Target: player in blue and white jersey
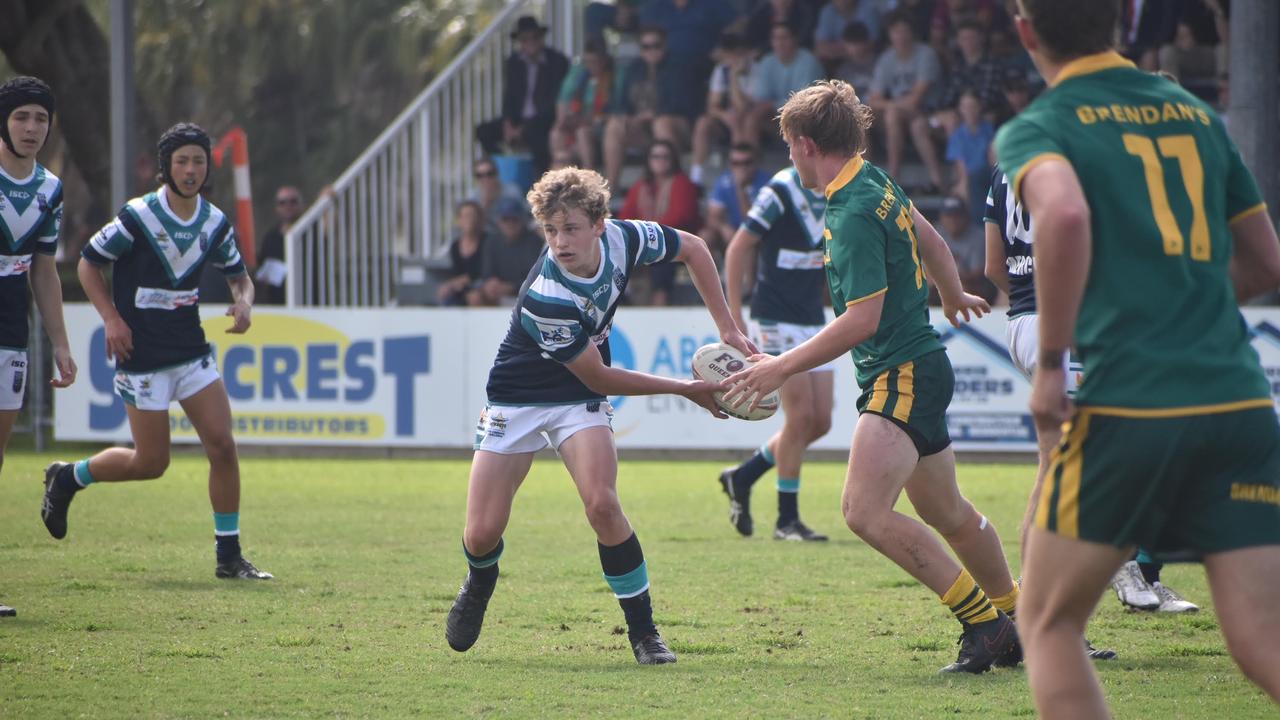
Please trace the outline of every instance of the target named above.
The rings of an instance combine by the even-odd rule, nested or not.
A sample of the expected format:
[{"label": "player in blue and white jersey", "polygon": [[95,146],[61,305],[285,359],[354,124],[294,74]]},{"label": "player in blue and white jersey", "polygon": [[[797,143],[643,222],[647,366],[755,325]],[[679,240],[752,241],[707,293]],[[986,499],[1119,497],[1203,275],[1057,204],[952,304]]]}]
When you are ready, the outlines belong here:
[{"label": "player in blue and white jersey", "polygon": [[[237,247],[233,227],[223,212],[200,196],[208,178],[211,143],[207,133],[192,123],[179,123],[163,133],[156,148],[161,188],[129,202],[115,219],[94,235],[83,251],[78,274],[88,297],[104,320],[107,355],[116,360],[115,390],[124,401],[135,448],[111,448],[73,464],[56,461],[46,469],[42,517],[53,538],[61,539],[67,532],[67,510],[76,493],[95,482],[116,482],[159,478],[168,466],[170,454],[170,404],[177,400],[195,428],[210,462],[209,494],[213,510],[216,546],[216,578],[270,579],[242,555],[239,540],[240,475],[228,396],[200,323],[198,282],[204,265],[212,264],[225,274],[235,303],[226,311],[234,320],[227,332],[241,334],[249,329],[254,290]],[[106,285],[105,266],[113,265],[111,289]]]},{"label": "player in blue and white jersey", "polygon": [[[754,286],[750,308],[750,338],[766,353],[777,356],[816,335],[825,324],[824,297],[827,288],[823,259],[823,237],[826,197],[802,186],[795,168],[789,167],[775,174],[759,191],[746,217],[729,244],[725,260],[726,292],[734,318],[741,323],[741,301],[745,294],[744,279],[753,274]],[[754,529],[749,502],[752,485],[769,469],[777,465],[778,516],[774,530],[775,540],[825,541],[829,538],[808,528],[800,519],[797,506],[804,449],[829,431],[832,419],[834,378],[831,363],[791,377],[781,387],[781,401],[785,419],[784,426],[742,464],[722,472],[718,479],[730,502],[730,521],[741,535],[750,536]]]},{"label": "player in blue and white jersey", "polygon": [[448,615],[445,638],[459,652],[469,649],[479,637],[486,609],[498,578],[498,564],[515,494],[530,469],[535,453],[550,445],[558,452],[576,485],[595,536],[605,579],[622,607],[634,656],[641,665],[676,661],[654,625],[646,563],[641,546],[619,502],[616,487],[617,463],[608,396],[677,393],[723,418],[711,395],[721,385],[692,380],[665,378],[611,366],[608,338],[614,314],[634,273],[646,265],[683,261],[707,306],[723,341],[751,355],[757,350],[736,327],[722,292],[714,262],[701,238],[654,222],[608,220],[609,192],[604,179],[594,171],[571,167],[547,172],[527,194],[531,208],[548,244],[524,283],[487,382],[488,401],[477,426],[469,485],[463,549],[470,570]]},{"label": "player in blue and white jersey", "polygon": [[[34,159],[48,137],[55,110],[55,98],[49,86],[35,77],[19,76],[0,85],[0,463],[22,404],[28,371],[27,348],[29,341],[28,313],[32,293],[54,350],[54,358],[59,377],[50,382],[55,387],[67,387],[75,380],[76,366],[71,356],[63,318],[61,285],[54,260],[62,215],[62,183]],[[0,603],[0,617],[17,615],[14,609]]]}]

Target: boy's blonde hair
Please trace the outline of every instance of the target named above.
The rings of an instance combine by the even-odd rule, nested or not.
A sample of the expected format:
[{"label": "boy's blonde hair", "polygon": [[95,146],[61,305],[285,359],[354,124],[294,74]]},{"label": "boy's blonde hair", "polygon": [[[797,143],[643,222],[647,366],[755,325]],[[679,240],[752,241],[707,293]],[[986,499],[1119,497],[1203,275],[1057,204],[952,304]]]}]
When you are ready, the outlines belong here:
[{"label": "boy's blonde hair", "polygon": [[607,183],[601,175],[593,170],[576,167],[567,167],[546,172],[529,191],[526,197],[534,217],[540,221],[545,221],[562,212],[568,213],[573,208],[581,209],[592,223],[605,219],[609,212],[610,193]]},{"label": "boy's blonde hair", "polygon": [[792,94],[780,110],[778,117],[781,134],[786,138],[809,137],[823,154],[850,157],[861,154],[867,147],[866,137],[872,123],[872,110],[861,102],[852,86],[843,80],[822,80]]}]

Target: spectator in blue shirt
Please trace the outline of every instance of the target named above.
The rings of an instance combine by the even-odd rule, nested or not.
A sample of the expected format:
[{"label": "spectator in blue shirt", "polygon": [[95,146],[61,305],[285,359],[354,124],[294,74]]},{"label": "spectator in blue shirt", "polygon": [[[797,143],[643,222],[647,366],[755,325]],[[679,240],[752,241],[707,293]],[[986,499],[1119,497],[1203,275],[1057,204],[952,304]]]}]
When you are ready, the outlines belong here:
[{"label": "spectator in blue shirt", "polygon": [[815,26],[815,15],[811,5],[801,0],[761,0],[748,17],[745,33],[748,43],[759,51],[769,46],[772,40],[771,32],[774,25],[781,23],[790,27],[799,45],[807,48],[812,46]]},{"label": "spectator in blue shirt", "polygon": [[[729,152],[729,167],[716,181],[708,198],[706,222],[699,234],[706,242],[713,253],[721,258],[731,239],[743,220],[759,190],[770,181],[770,175],[758,166],[758,151],[756,146],[746,143],[734,143]],[[723,263],[719,262],[717,267],[723,267]]]},{"label": "spectator in blue shirt", "polygon": [[718,63],[711,76],[705,110],[695,123],[692,142],[693,162],[690,173],[691,180],[700,186],[703,182],[703,172],[713,144],[727,138],[730,145],[740,142],[746,135],[746,121],[755,104],[751,86],[751,79],[754,63],[754,53],[742,35],[732,32],[725,32],[717,44]]},{"label": "spectator in blue shirt", "polygon": [[[829,0],[819,11],[814,37],[814,53],[829,70],[833,71],[847,59],[844,34],[849,26],[856,22],[863,24],[871,42],[880,34],[880,16],[874,0]],[[863,89],[854,84],[855,90],[861,91]]]},{"label": "spectator in blue shirt", "polygon": [[971,211],[975,225],[982,225],[987,185],[992,173],[991,147],[995,134],[993,124],[982,116],[983,108],[975,90],[967,90],[962,93],[958,106],[961,122],[949,137],[946,154],[947,161],[954,164],[956,181],[953,193],[964,200]]},{"label": "spectator in blue shirt", "polygon": [[738,14],[727,0],[647,0],[640,12],[640,23],[642,27],[659,27],[665,30],[670,56],[696,77],[696,81],[700,84],[705,82],[712,66],[711,59],[712,41],[738,19]]},{"label": "spectator in blue shirt", "polygon": [[799,46],[794,30],[787,23],[778,23],[773,26],[770,37],[773,52],[762,59],[753,69],[752,91],[756,104],[746,125],[745,139],[749,142],[759,142],[766,128],[776,128],[776,115],[779,107],[787,100],[791,93],[804,88],[824,76],[821,64],[811,52]]}]

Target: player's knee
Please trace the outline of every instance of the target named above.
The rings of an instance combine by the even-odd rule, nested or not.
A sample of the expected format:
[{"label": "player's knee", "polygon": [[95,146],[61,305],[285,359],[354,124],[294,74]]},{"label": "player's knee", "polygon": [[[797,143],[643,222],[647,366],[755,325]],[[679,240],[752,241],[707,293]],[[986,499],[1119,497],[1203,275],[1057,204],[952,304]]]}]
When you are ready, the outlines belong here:
[{"label": "player's knee", "polygon": [[168,468],[170,461],[170,455],[167,452],[135,456],[133,467],[135,476],[139,479],[148,480],[160,478]]},{"label": "player's knee", "polygon": [[499,523],[495,522],[479,521],[481,522],[469,522],[464,531],[463,543],[467,551],[474,555],[485,555],[494,549],[500,540],[504,529]]},{"label": "player's knee", "polygon": [[225,434],[207,438],[203,441],[207,457],[213,465],[237,463],[237,447],[233,436],[229,432]]},{"label": "player's knee", "polygon": [[809,441],[813,442],[825,436],[830,430],[832,426],[832,419],[830,413],[815,413],[812,418],[810,425]]},{"label": "player's knee", "polygon": [[944,538],[951,540],[959,536],[973,531],[980,532],[985,529],[989,522],[985,517],[978,513],[969,501],[962,498],[956,503],[942,508],[938,508],[927,517],[925,513],[920,513],[923,520],[941,534]]},{"label": "player's knee", "polygon": [[864,505],[853,501],[846,497],[842,504],[842,508],[846,523],[850,530],[859,537],[868,542],[873,542],[879,535],[879,529],[882,524],[883,514]]},{"label": "player's knee", "polygon": [[616,494],[611,492],[603,492],[584,498],[584,508],[588,521],[592,527],[598,529],[611,527],[618,523],[624,516]]}]

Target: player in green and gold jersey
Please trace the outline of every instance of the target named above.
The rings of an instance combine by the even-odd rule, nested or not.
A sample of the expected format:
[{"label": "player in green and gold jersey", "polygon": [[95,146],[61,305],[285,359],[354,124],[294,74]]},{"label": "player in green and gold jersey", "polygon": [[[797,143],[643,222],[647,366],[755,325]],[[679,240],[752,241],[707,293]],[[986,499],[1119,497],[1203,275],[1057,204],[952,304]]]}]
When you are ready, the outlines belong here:
[{"label": "player in green and gold jersey", "polygon": [[[756,398],[781,386],[785,380],[851,352],[861,393],[843,499],[844,515],[851,530],[940,596],[964,628],[959,658],[942,671],[983,673],[994,663],[1013,663],[1020,653],[1013,624],[1003,610],[1013,610],[1018,594],[994,527],[959,492],[945,416],[954,388],[954,374],[945,350],[928,318],[926,273],[937,286],[950,322],[988,312],[987,302],[962,290],[953,258],[945,242],[886,173],[862,159],[872,115],[849,84],[824,80],[794,94],[780,111],[780,127],[803,186],[826,189],[824,265],[837,318],[809,340],[776,357],[754,356],[755,366],[729,379],[735,386],[727,400]],[[892,509],[904,488],[917,514],[940,534],[961,562],[955,560],[925,524]]]},{"label": "player in green and gold jersey", "polygon": [[[1139,544],[1155,556],[1202,556],[1227,645],[1247,676],[1280,700],[1280,510],[1280,431],[1269,389],[1237,302],[1280,285],[1280,245],[1251,176],[1214,111],[1174,83],[1139,70],[1109,48],[1118,14],[1117,0],[1019,0],[1017,30],[1051,88],[999,132],[997,150],[1018,198],[1036,220],[1035,259],[1041,339],[1030,407],[1041,430],[1070,420],[1050,467],[1028,542],[1020,629],[1026,648],[1030,682],[1039,712],[1046,718],[1107,717],[1105,701],[1078,639],[1110,578]],[[1073,344],[1085,366],[1073,410],[1063,390],[1062,357]]]}]

